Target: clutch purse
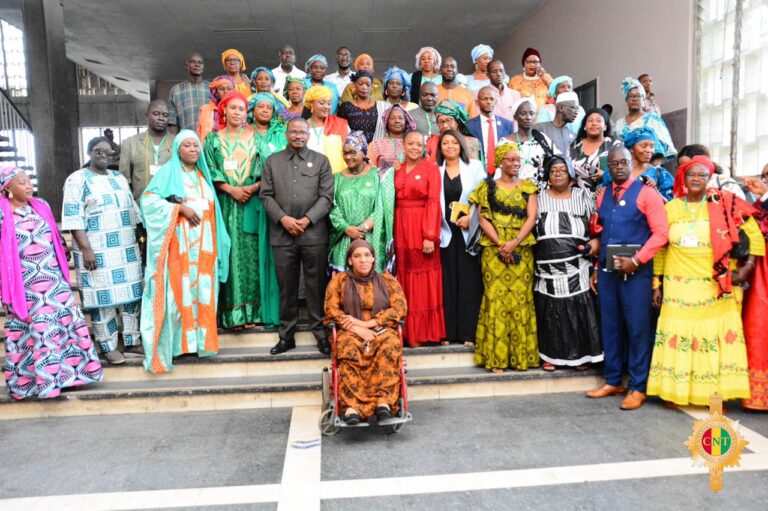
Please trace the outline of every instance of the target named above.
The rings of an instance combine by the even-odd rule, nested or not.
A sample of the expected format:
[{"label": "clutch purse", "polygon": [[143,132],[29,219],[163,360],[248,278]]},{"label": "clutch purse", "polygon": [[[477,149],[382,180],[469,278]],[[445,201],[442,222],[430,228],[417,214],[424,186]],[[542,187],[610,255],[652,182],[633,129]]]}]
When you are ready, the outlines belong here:
[{"label": "clutch purse", "polygon": [[451,211],[450,220],[452,223],[456,223],[462,216],[469,215],[470,210],[470,206],[457,201],[452,201],[449,206]]},{"label": "clutch purse", "polygon": [[609,244],[606,248],[606,258],[605,271],[616,271],[613,256],[632,257],[641,249],[641,245],[637,244],[614,244],[616,245]]}]

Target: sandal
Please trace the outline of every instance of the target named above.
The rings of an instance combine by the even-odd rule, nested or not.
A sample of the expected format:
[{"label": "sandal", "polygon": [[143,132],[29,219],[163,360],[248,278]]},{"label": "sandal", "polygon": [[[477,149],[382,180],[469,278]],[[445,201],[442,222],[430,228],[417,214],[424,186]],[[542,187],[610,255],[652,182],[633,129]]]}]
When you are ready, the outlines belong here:
[{"label": "sandal", "polygon": [[379,421],[387,420],[392,418],[392,414],[390,408],[387,404],[382,404],[377,406],[375,410],[375,414]]},{"label": "sandal", "polygon": [[441,340],[441,346],[450,346],[451,342],[447,340],[443,340],[442,342]]},{"label": "sandal", "polygon": [[348,425],[358,425],[361,421],[360,417],[355,410],[350,408],[348,409],[344,415],[344,422]]},{"label": "sandal", "polygon": [[544,362],[541,369],[547,372],[554,372],[556,369],[555,365],[549,362]]},{"label": "sandal", "polygon": [[502,368],[492,368],[490,371],[494,374],[502,374],[504,373],[504,369]]},{"label": "sandal", "polygon": [[464,343],[464,347],[473,348],[475,347],[475,343],[471,341],[465,341]]}]

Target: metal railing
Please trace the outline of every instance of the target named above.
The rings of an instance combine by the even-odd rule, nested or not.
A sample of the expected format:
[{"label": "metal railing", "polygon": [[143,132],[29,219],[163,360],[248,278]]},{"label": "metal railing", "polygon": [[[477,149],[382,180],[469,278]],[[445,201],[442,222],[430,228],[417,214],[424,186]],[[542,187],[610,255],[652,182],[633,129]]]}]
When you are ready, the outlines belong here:
[{"label": "metal railing", "polygon": [[22,114],[4,89],[0,88],[0,166],[12,165],[24,169],[31,178],[36,191],[37,189],[37,181],[35,159],[34,137],[30,123]]}]

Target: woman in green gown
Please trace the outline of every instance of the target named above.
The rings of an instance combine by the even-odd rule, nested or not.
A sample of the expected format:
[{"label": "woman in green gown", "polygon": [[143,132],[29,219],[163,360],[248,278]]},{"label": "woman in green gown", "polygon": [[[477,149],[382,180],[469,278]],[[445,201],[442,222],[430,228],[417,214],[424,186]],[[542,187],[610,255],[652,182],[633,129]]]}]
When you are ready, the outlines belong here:
[{"label": "woman in green gown", "polygon": [[251,328],[261,321],[260,271],[256,271],[259,244],[258,233],[245,230],[245,216],[252,216],[252,211],[260,206],[258,192],[261,185],[257,162],[258,146],[255,127],[245,123],[248,104],[248,99],[237,91],[232,91],[225,96],[218,105],[220,130],[209,134],[204,142],[204,154],[209,166],[231,242],[229,279],[221,286],[218,313],[218,323],[220,327],[231,329]]},{"label": "woman in green gown", "polygon": [[[367,142],[365,134],[361,131],[354,131],[344,140],[343,155],[347,168],[334,176],[334,203],[329,216],[331,227],[329,246],[329,265],[332,271],[341,272],[346,270],[346,253],[351,242],[356,239],[365,239],[374,246],[377,253],[386,254],[393,237],[393,203],[386,191],[393,188],[392,173],[385,174],[381,179],[378,170],[367,162]],[[384,272],[387,268],[387,257],[376,258],[376,272]]]},{"label": "woman in green gown", "polygon": [[535,225],[537,214],[536,185],[529,179],[518,179],[521,159],[517,144],[505,143],[496,148],[495,163],[502,171],[499,180],[489,179],[480,183],[471,194],[469,202],[476,205],[480,212],[479,223],[483,233],[479,243],[483,248],[481,258],[484,289],[478,323],[474,362],[497,374],[509,367],[520,370],[538,366],[537,328],[532,290],[533,270],[533,245],[537,242],[531,233]]}]

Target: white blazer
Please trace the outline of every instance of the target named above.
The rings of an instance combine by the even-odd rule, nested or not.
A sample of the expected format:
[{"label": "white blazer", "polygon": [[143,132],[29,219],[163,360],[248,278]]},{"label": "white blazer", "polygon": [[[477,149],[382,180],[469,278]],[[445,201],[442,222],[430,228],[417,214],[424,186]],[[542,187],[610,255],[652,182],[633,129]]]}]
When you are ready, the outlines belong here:
[{"label": "white blazer", "polygon": [[[460,160],[460,178],[462,186],[462,193],[459,202],[469,205],[469,197],[479,183],[485,179],[488,174],[479,160],[470,160],[468,164]],[[440,247],[446,247],[450,244],[452,237],[452,232],[445,216],[447,206],[445,203],[444,190],[445,162],[440,167],[441,189],[440,195],[441,213],[441,222]],[[466,244],[469,238],[470,230],[461,230]]]}]

